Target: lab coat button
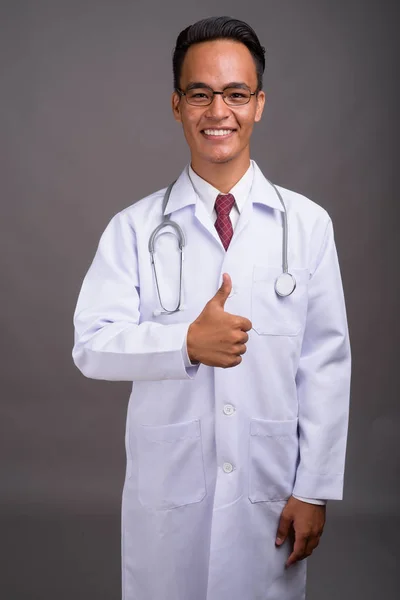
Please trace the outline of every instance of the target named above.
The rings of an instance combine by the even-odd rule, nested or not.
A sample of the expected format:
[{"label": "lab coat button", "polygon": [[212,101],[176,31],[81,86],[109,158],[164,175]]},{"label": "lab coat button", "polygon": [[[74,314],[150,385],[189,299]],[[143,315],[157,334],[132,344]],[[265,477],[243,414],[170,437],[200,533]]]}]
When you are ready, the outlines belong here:
[{"label": "lab coat button", "polygon": [[234,406],[230,404],[226,404],[223,408],[223,411],[225,415],[231,415],[235,412],[235,408]]},{"label": "lab coat button", "polygon": [[233,467],[231,463],[227,462],[226,461],[223,465],[223,471],[226,473],[231,473],[233,469]]}]

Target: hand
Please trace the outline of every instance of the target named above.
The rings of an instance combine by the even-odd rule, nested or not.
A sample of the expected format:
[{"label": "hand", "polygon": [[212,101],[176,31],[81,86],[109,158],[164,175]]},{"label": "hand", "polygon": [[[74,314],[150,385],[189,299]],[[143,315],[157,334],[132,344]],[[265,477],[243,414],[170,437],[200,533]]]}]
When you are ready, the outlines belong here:
[{"label": "hand", "polygon": [[326,505],[316,505],[300,501],[292,496],[289,499],[281,515],[277,533],[276,545],[281,546],[289,535],[294,541],[294,545],[293,550],[286,563],[287,567],[311,555],[313,551],[318,545],[324,527],[326,515]]},{"label": "hand", "polygon": [[223,309],[232,288],[232,284],[230,276],[226,272],[223,276],[223,283],[212,299],[208,301],[203,310],[197,318],[189,327],[187,337],[187,346],[189,358],[193,362],[197,361],[209,366],[228,368],[239,365],[242,360],[242,356],[246,351],[246,344],[249,336],[246,332],[252,328],[252,324],[247,318],[230,314]]}]

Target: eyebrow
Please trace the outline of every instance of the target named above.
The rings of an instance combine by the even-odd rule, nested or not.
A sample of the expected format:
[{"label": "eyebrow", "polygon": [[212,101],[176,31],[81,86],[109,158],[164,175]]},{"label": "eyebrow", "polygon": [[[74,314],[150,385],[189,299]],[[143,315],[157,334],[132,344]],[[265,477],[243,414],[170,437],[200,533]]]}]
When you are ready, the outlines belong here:
[{"label": "eyebrow", "polygon": [[[194,89],[201,89],[203,88],[212,89],[211,86],[203,82],[190,82],[187,87],[187,91]],[[248,85],[243,82],[230,82],[225,85],[222,89],[231,88],[247,89],[251,89]]]}]

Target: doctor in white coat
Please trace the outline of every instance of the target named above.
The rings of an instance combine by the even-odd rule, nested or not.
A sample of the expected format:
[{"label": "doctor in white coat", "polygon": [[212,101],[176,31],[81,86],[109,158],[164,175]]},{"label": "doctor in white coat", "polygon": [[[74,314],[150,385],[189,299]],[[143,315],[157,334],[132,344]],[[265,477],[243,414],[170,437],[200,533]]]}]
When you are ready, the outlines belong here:
[{"label": "doctor in white coat", "polygon": [[[260,120],[266,99],[261,86],[265,54],[254,31],[245,23],[224,17],[203,20],[184,30],[178,37],[173,60],[175,87],[171,102],[175,119],[181,123],[192,157],[163,203],[166,190],[162,189],[116,214],[102,235],[95,258],[84,280],[76,308],[73,359],[83,374],[90,378],[133,381],[127,416],[126,437],[127,468],[122,503],[122,584],[124,600],[300,600],[305,598],[306,559],[316,547],[324,526],[326,500],[342,498],[349,401],[350,353],[344,300],[331,220],[326,211],[309,199],[281,187],[277,189],[284,203],[250,156],[250,139],[254,123]],[[285,204],[288,222],[288,269],[297,284],[290,295],[280,296],[274,286],[282,271]],[[154,254],[149,254],[149,238],[153,238]],[[167,218],[165,226],[152,237],[152,233]],[[178,243],[184,243],[183,263]]]}]

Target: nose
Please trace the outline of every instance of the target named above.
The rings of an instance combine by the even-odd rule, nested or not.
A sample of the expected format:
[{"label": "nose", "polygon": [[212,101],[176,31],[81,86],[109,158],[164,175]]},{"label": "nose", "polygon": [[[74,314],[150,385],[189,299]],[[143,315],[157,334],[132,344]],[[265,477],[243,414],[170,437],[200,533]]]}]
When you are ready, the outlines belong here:
[{"label": "nose", "polygon": [[224,118],[229,117],[230,113],[230,110],[220,94],[216,94],[218,95],[214,95],[212,103],[208,107],[205,116],[215,120],[220,120]]}]

